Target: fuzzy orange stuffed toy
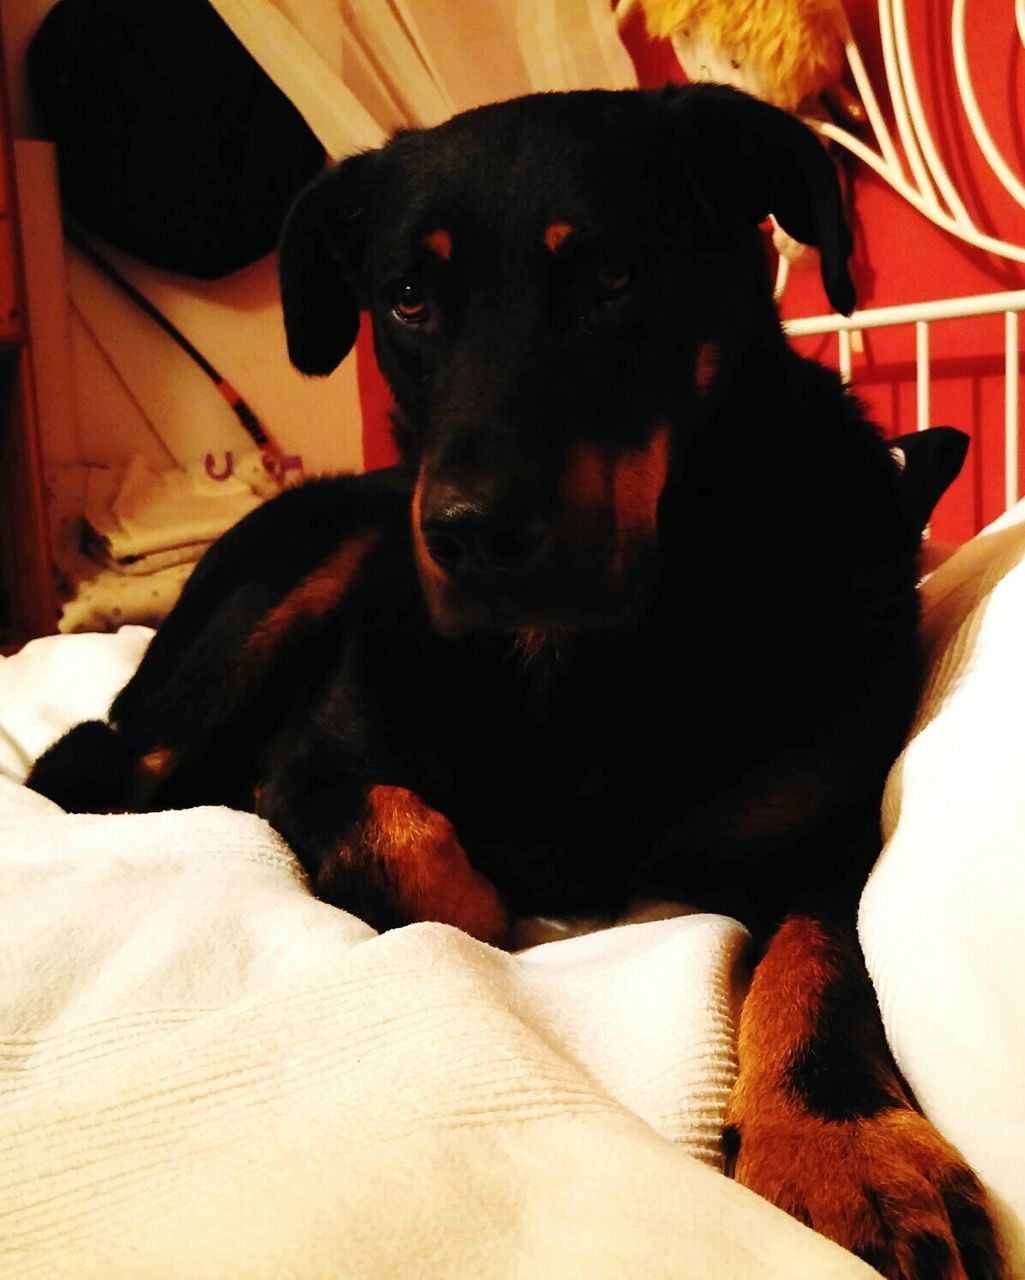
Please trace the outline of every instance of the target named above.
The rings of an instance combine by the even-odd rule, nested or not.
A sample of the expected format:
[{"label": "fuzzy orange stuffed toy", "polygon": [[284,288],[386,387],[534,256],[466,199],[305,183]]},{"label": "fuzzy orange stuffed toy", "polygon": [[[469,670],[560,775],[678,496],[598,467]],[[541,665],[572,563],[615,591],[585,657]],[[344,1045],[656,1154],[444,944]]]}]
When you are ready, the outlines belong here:
[{"label": "fuzzy orange stuffed toy", "polygon": [[[841,0],[641,0],[649,35],[669,38],[681,67],[691,82],[713,81],[732,85],[788,111],[821,116],[838,115],[852,124],[865,117],[860,101],[844,86],[845,45],[850,33]],[[778,252],[790,263],[806,262],[811,266],[815,257],[774,224],[773,241]]]},{"label": "fuzzy orange stuffed toy", "polygon": [[845,61],[844,48],[849,26],[840,0],[642,0],[648,32],[653,36],[670,38],[681,65],[690,81],[714,81],[732,84],[789,111],[807,110],[840,86]]}]

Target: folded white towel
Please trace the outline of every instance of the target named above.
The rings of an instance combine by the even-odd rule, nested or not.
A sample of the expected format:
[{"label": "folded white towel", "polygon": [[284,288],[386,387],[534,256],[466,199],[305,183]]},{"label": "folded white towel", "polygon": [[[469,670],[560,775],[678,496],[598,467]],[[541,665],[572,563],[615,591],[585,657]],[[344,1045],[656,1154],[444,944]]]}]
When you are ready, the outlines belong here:
[{"label": "folded white towel", "polygon": [[137,455],[129,461],[114,498],[108,501],[87,493],[85,519],[90,531],[89,542],[106,566],[118,569],[128,568],[139,558],[188,547],[190,559],[198,559],[202,549],[264,500],[234,471],[217,480],[210,475],[202,462],[184,469],[158,467],[149,459]]}]

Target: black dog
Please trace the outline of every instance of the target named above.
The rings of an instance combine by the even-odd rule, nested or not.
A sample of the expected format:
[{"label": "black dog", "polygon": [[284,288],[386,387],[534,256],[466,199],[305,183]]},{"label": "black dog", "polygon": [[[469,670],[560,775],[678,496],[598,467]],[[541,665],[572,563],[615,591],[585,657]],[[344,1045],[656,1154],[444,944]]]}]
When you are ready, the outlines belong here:
[{"label": "black dog", "polygon": [[832,165],[813,135],[791,117],[723,87],[660,92],[549,94],[483,108],[346,161],[312,185],[290,213],[279,258],[291,359],[306,374],[329,374],[352,347],[362,308],[371,312],[378,358],[394,393],[402,466],[382,474],[314,481],[269,503],[227,534],[202,563],[111,712],[109,725],[81,725],[37,763],[31,784],[74,809],[220,803],[258,808],[294,846],[317,894],[385,927],[420,918],[444,919],[495,941],[510,914],[616,911],[631,895],[670,895],[736,913],[755,929],[762,953],[741,1026],[741,1068],[725,1144],[734,1176],[895,1277],[998,1276],[1001,1271],[978,1182],[913,1107],[890,1059],[852,927],[858,894],[879,847],[880,789],[908,729],[918,690],[916,555],[919,531],[887,447],[833,374],[796,356],[781,335],[757,224],[771,211],[793,236],[820,249],[825,288],[837,309],[852,309],[848,235]]}]

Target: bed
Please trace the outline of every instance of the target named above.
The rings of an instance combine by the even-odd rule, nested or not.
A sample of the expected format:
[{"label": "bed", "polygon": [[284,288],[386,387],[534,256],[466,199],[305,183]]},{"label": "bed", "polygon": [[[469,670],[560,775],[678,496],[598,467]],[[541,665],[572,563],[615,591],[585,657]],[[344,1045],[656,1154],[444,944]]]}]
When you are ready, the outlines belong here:
[{"label": "bed", "polygon": [[[0,987],[0,1277],[101,1277],[576,1276],[853,1277],[874,1274],[860,1262],[719,1174],[717,1133],[735,1066],[733,1027],[745,980],[745,933],[733,921],[651,902],[618,927],[590,933],[534,921],[510,955],[440,925],[420,924],[379,936],[365,923],[312,899],[289,851],[259,818],[223,809],[84,817],[64,814],[20,784],[29,760],[75,719],[100,712],[139,659],[151,632],[128,626],[116,634],[44,637],[0,662],[0,952],[6,973]],[[927,1113],[977,1169],[993,1195],[1014,1274],[1025,1276],[1025,1102],[1019,1070],[1024,1058],[1025,844],[1025,667],[1025,502],[962,547],[921,586],[929,677],[914,731],[888,782],[884,814],[887,843],[861,902],[861,934],[894,1053]]]},{"label": "bed", "polygon": [[[522,922],[516,951],[500,953],[442,925],[420,924],[385,934],[312,898],[291,852],[259,818],[222,808],[101,816],[68,815],[21,785],[30,762],[72,722],[103,713],[140,658],[152,632],[134,625],[114,633],[45,636],[0,663],[0,1279],[140,1280],[378,1277],[674,1277],[846,1280],[874,1271],[720,1174],[718,1133],[736,1068],[735,1024],[748,977],[745,931],[733,921],[670,903],[645,903],[613,929],[551,921]],[[1006,318],[1006,512],[939,566],[921,585],[928,679],[915,726],[888,782],[884,810],[886,845],[861,900],[860,933],[892,1049],[924,1110],[974,1166],[991,1192],[1012,1275],[1025,1278],[1025,998],[1025,663],[1025,503],[1018,503],[1018,318],[1025,292],[967,300]],[[215,0],[215,8],[305,113],[333,155],[374,144],[377,125],[298,35],[302,22],[330,38],[340,20],[330,4],[296,8],[296,31],[283,22],[288,6]],[[850,377],[852,333],[895,322],[915,325],[918,426],[929,425],[929,325],[964,311],[965,301],[795,322],[794,337],[838,334],[838,366]],[[596,66],[583,15],[594,24],[609,86],[634,82],[603,0],[589,0],[571,24],[590,78]],[[573,84],[572,42],[537,38],[540,53],[561,50],[565,63],[542,68]],[[395,6],[345,5],[383,23]],[[480,57],[452,79],[472,94]],[[441,97],[421,107],[444,114],[457,105]],[[531,36],[534,19],[508,28]]]}]

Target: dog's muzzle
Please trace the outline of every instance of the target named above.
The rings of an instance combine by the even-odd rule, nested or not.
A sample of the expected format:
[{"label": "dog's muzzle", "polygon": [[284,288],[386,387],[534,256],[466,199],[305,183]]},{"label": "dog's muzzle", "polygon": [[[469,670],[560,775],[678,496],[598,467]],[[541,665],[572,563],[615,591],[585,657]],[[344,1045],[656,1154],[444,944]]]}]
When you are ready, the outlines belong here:
[{"label": "dog's muzzle", "polygon": [[543,558],[550,531],[549,523],[537,512],[518,508],[508,501],[492,500],[445,485],[432,491],[420,511],[420,528],[425,550],[435,568],[451,580],[470,579],[491,579],[528,574]]},{"label": "dog's muzzle", "polygon": [[412,513],[414,550],[421,583],[434,624],[441,633],[455,635],[469,629],[516,630],[552,612],[550,573],[557,539],[552,525],[535,506],[528,507],[520,500],[489,495],[481,489],[462,488],[447,482],[425,484],[422,478],[415,490]]},{"label": "dog's muzzle", "polygon": [[496,630],[603,628],[617,623],[635,610],[651,585],[657,558],[657,512],[668,469],[668,428],[657,423],[642,444],[617,448],[581,442],[569,448],[561,466],[553,467],[551,492],[528,476],[506,477],[500,488],[491,476],[469,481],[422,472],[415,487],[412,508],[412,533],[418,572],[434,625],[445,635],[477,628]]}]

